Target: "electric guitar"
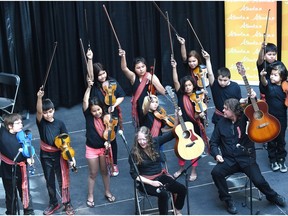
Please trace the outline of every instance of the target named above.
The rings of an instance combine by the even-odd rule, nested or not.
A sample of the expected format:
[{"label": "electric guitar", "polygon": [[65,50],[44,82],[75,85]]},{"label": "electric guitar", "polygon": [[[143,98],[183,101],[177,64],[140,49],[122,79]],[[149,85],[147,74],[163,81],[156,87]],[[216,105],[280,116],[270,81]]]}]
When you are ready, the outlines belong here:
[{"label": "electric guitar", "polygon": [[[180,124],[175,127],[176,141],[174,148],[175,153],[177,157],[183,160],[190,160],[194,159],[198,157],[203,153],[205,146],[205,144],[203,140],[199,135],[194,132],[194,127],[192,122],[184,121],[182,116],[178,116],[180,123]],[[172,90],[171,86],[166,86],[165,88],[167,92],[172,100],[175,108],[176,109],[178,110],[179,108],[177,104],[174,92]]]},{"label": "electric guitar", "polygon": [[[249,120],[248,133],[248,137],[253,141],[259,143],[265,143],[270,141],[274,139],[279,135],[280,131],[280,124],[279,120],[272,115],[268,113],[268,104],[264,101],[260,101],[256,102],[255,98],[250,98],[251,102],[244,110],[245,115],[246,115]],[[237,62],[236,64],[238,72],[242,77],[244,81],[247,92],[250,93],[251,92],[251,88],[248,82],[247,78],[245,74],[246,72],[242,63],[241,62]]]}]

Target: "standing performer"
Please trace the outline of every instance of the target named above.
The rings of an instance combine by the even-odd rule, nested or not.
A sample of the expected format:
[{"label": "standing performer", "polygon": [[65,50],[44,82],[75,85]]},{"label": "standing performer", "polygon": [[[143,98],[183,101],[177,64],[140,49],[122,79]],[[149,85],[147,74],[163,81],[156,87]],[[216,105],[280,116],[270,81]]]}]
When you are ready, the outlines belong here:
[{"label": "standing performer", "polygon": [[[246,116],[243,112],[243,108],[241,107],[238,99],[230,98],[225,101],[223,109],[224,116],[216,126],[210,139],[211,155],[218,163],[213,169],[211,173],[214,183],[218,190],[220,200],[225,202],[227,210],[230,214],[236,214],[237,210],[228,190],[228,186],[226,181],[226,177],[237,172],[244,172],[261,192],[266,195],[266,199],[271,202],[280,206],[285,206],[285,198],[276,193],[269,185],[267,181],[264,178],[256,161],[256,155],[254,143],[249,138],[246,131],[247,129],[248,120]],[[255,97],[256,93],[252,90],[251,97]]]},{"label": "standing performer", "polygon": [[[138,129],[138,130],[135,136],[134,144],[131,150],[131,154],[129,158],[130,168],[130,174],[133,179],[137,181],[142,181],[148,194],[154,196],[158,196],[158,206],[160,215],[168,215],[168,195],[167,191],[177,194],[175,202],[176,214],[181,214],[180,210],[183,208],[186,195],[187,191],[186,187],[173,179],[166,170],[162,168],[161,159],[159,149],[160,146],[166,143],[174,138],[172,131],[164,134],[165,135],[152,138],[150,131],[147,127],[143,126]],[[139,177],[136,171],[131,157],[133,157],[136,166],[139,171]],[[160,187],[165,187],[160,192],[158,191]],[[140,185],[140,190],[144,191],[143,190],[142,185]]]},{"label": "standing performer", "polygon": [[[206,134],[205,129],[201,121],[201,119],[205,118],[205,113],[203,112],[197,113],[195,110],[195,102],[192,102],[190,98],[195,91],[196,84],[194,79],[190,75],[184,76],[186,77],[181,78],[180,83],[178,79],[177,68],[176,69],[177,64],[176,62],[172,57],[171,62],[173,76],[173,80],[175,89],[178,99],[178,104],[182,111],[184,121],[189,121],[193,123],[195,133],[201,136],[206,144],[208,146],[208,138]],[[197,178],[196,168],[198,165],[197,159],[192,159],[191,162],[193,164],[191,174],[188,181],[195,181]],[[180,167],[178,171],[173,174],[175,178],[179,176],[184,169],[185,161],[179,158],[178,162]],[[201,100],[200,103],[204,103]]]},{"label": "standing performer", "polygon": [[132,86],[132,101],[131,99],[132,107],[132,115],[134,123],[135,128],[140,127],[138,126],[143,124],[142,123],[141,119],[139,119],[139,114],[141,111],[144,98],[147,95],[149,84],[152,78],[152,82],[153,85],[160,94],[165,95],[165,90],[158,78],[154,73],[153,78],[151,73],[147,72],[146,60],[142,57],[138,57],[134,59],[134,68],[133,68],[135,72],[131,71],[127,66],[126,59],[126,53],[123,49],[119,49],[119,56],[121,56],[121,68],[125,76],[129,79],[130,83]]},{"label": "standing performer", "polygon": [[268,80],[266,77],[267,73],[264,69],[260,72],[261,80],[260,85],[262,89],[262,93],[264,93],[269,108],[268,112],[279,120],[281,127],[279,135],[271,141],[267,143],[267,148],[270,164],[272,171],[276,171],[280,170],[280,172],[285,173],[287,172],[287,167],[285,163],[287,152],[285,148],[286,146],[285,135],[287,127],[287,108],[285,102],[286,95],[282,88],[282,83],[286,82],[287,76],[287,70],[284,64],[279,61],[277,61],[269,65],[270,75]]},{"label": "standing performer", "polygon": [[86,205],[91,208],[95,207],[94,200],[94,187],[99,168],[101,173],[104,185],[105,191],[105,195],[106,199],[110,202],[114,202],[116,198],[112,194],[110,190],[110,178],[107,167],[106,158],[105,152],[108,147],[108,143],[103,137],[103,135],[105,128],[103,121],[104,110],[102,102],[96,97],[90,98],[90,93],[92,88],[93,82],[90,80],[88,80],[88,84],[83,99],[83,103],[82,107],[86,122],[86,157],[88,164],[89,169],[88,184],[88,195]]},{"label": "standing performer", "polygon": [[[55,110],[53,102],[49,99],[42,99],[44,95],[43,86],[39,90],[37,94],[37,103],[36,108],[37,112],[36,117],[36,123],[39,131],[40,137],[40,158],[46,182],[47,189],[49,196],[49,206],[44,210],[43,215],[50,215],[60,208],[60,204],[58,202],[56,190],[56,182],[55,175],[57,178],[58,183],[61,193],[62,203],[63,203],[65,212],[69,215],[73,215],[74,211],[73,207],[71,203],[69,185],[70,187],[70,183],[69,168],[68,163],[61,155],[61,150],[57,148],[54,142],[55,138],[59,135],[63,133],[68,133],[64,122],[58,119],[54,118]],[[73,156],[72,161],[68,161],[70,166],[76,166],[76,161]]]},{"label": "standing performer", "polygon": [[[123,130],[122,119],[122,112],[120,106],[124,99],[125,93],[122,88],[116,80],[110,77],[104,67],[101,63],[94,63],[94,65],[92,61],[93,57],[93,53],[91,49],[88,49],[87,55],[88,61],[87,69],[88,71],[88,79],[94,82],[91,90],[90,97],[91,99],[95,96],[99,98],[99,99],[104,105],[104,111],[107,113],[112,113],[112,116],[118,118],[119,122],[120,129]],[[116,137],[111,143],[112,150],[113,154],[114,168],[112,169],[115,171],[110,174],[113,176],[117,176],[119,173],[119,169],[117,165],[118,153],[118,147]],[[112,99],[112,104],[109,104],[109,94]],[[116,134],[118,129],[118,128],[118,124],[114,129]],[[109,90],[109,85],[113,83],[112,87]],[[108,97],[108,104],[105,103]]]},{"label": "standing performer", "polygon": [[[32,198],[30,194],[29,181],[29,176],[27,166],[27,162],[30,166],[33,162],[33,158],[26,158],[21,154],[19,150],[23,148],[21,144],[15,135],[23,129],[22,117],[18,114],[14,113],[13,114],[9,114],[4,117],[4,122],[5,128],[0,123],[0,141],[1,175],[4,188],[5,191],[6,215],[17,215],[17,207],[19,208],[16,197],[18,196],[17,191],[18,190],[20,196],[23,204],[24,215],[34,215],[33,205]],[[15,182],[15,185],[12,183]]]}]

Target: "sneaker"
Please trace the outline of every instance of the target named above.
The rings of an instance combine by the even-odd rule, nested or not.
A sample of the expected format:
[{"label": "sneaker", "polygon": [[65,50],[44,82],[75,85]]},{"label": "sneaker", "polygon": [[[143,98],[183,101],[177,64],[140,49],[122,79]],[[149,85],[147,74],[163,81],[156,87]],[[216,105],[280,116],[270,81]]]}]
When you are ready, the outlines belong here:
[{"label": "sneaker", "polygon": [[279,164],[280,172],[284,173],[287,172],[287,167],[284,161],[281,161],[277,164]]},{"label": "sneaker", "polygon": [[119,175],[119,170],[117,165],[115,163],[113,166],[114,172],[111,173],[111,176],[115,177]]},{"label": "sneaker", "polygon": [[44,210],[43,215],[50,215],[54,213],[54,212],[60,208],[60,204],[58,203],[54,204],[51,204]]},{"label": "sneaker", "polygon": [[227,211],[231,214],[237,214],[237,212],[238,212],[233,200],[229,199],[230,200],[225,200]]},{"label": "sneaker", "polygon": [[272,161],[271,166],[272,171],[278,171],[280,168],[277,162],[273,162]]},{"label": "sneaker", "polygon": [[278,194],[277,195],[271,198],[267,198],[267,200],[279,206],[280,206],[284,207],[286,204],[285,198],[282,196]]}]

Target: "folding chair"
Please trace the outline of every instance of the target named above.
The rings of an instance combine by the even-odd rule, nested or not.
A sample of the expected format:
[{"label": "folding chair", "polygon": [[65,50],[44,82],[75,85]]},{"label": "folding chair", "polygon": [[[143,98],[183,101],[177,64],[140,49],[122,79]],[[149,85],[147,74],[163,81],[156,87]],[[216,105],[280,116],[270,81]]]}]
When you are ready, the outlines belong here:
[{"label": "folding chair", "polygon": [[[229,191],[229,193],[235,193],[243,191],[245,192],[245,204],[249,195],[250,185],[250,179],[243,173],[236,173],[227,177],[226,178],[227,182]],[[256,188],[252,183],[252,190],[254,191],[253,196],[255,196],[256,199],[261,200],[262,200],[262,195],[258,188]],[[256,191],[256,196],[255,194]]]},{"label": "folding chair", "polygon": [[14,110],[15,105],[19,87],[20,83],[20,78],[18,75],[1,72],[0,75],[0,109],[1,113],[0,117],[0,121],[3,121],[2,115],[6,113],[7,114],[12,114]]}]

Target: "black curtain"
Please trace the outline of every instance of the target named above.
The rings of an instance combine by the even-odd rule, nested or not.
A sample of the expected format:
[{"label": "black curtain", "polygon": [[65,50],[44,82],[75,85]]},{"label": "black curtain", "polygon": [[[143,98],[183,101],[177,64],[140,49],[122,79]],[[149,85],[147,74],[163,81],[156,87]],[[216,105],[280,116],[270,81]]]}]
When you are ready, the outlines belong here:
[{"label": "black curtain", "polygon": [[[160,79],[163,85],[172,85],[172,75],[170,61],[171,51],[167,23],[164,18],[156,8],[152,1],[129,1],[115,2],[85,1],[65,2],[58,1],[52,2],[22,1],[14,2],[0,2],[0,38],[1,42],[0,63],[0,71],[17,74],[22,78],[15,111],[17,112],[25,109],[35,113],[36,93],[44,81],[56,41],[57,47],[45,88],[45,97],[51,98],[56,107],[69,107],[81,103],[85,89],[86,68],[80,44],[81,37],[86,52],[89,43],[94,54],[93,61],[103,63],[111,77],[116,78],[127,94],[131,94],[130,84],[121,71],[118,50],[119,46],[115,38],[111,27],[103,7],[105,5],[117,34],[122,49],[126,50],[128,67],[131,69],[133,58],[140,55],[146,58],[149,67],[153,65],[153,60],[156,59],[156,65],[155,72]],[[225,65],[224,1],[209,1],[205,2],[193,1],[174,2],[170,1],[156,2],[164,14],[168,13],[170,22],[180,36],[185,38],[187,51],[194,49],[200,52],[201,48],[187,21],[187,17],[193,26],[204,49],[210,53],[214,71]],[[178,63],[179,76],[186,74],[181,63],[180,45],[172,28],[172,40],[175,58]]]}]

